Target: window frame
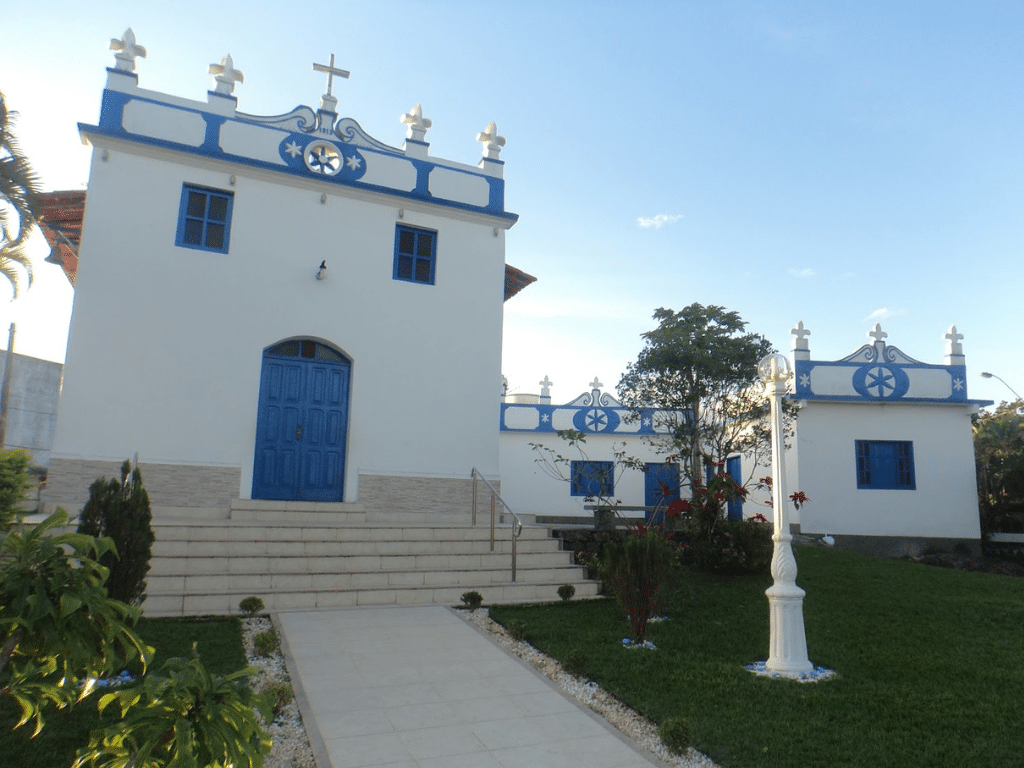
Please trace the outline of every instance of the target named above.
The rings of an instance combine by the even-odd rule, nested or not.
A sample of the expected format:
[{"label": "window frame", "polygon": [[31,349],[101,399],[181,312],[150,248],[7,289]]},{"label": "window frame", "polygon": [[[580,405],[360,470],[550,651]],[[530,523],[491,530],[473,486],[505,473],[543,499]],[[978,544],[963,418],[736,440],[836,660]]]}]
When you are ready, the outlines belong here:
[{"label": "window frame", "polygon": [[[181,247],[210,252],[227,254],[229,252],[231,223],[233,211],[234,192],[185,182],[182,186],[182,192],[180,200],[175,245]],[[189,202],[193,193],[205,195],[206,199],[202,217],[189,212]],[[208,245],[210,224],[222,225],[224,229],[222,243],[219,247]],[[202,229],[199,243],[186,241],[186,231],[188,223],[201,222]],[[211,202],[215,199],[224,199],[226,203],[223,219],[211,218]]]},{"label": "window frame", "polygon": [[[570,464],[570,495],[574,497],[585,497],[592,498],[613,496],[615,483],[614,472],[614,461],[573,460]],[[602,476],[596,477],[583,475],[591,467],[595,468]],[[592,491],[592,486],[583,484],[584,479],[589,482],[599,481],[600,485],[596,492]]]},{"label": "window frame", "polygon": [[[434,285],[436,276],[438,231],[397,223],[395,231],[394,254],[392,278],[395,280],[423,285]],[[401,242],[403,233],[411,234],[414,239],[414,246],[411,252],[401,250]],[[409,276],[400,275],[400,265],[403,258],[412,259],[412,263]],[[423,236],[428,236],[430,240],[430,253],[426,256],[418,251]],[[419,267],[422,262],[428,264],[429,273],[427,279],[418,279]]]},{"label": "window frame", "polygon": [[855,467],[857,487],[860,490],[916,490],[916,471],[914,459],[913,442],[905,440],[855,440]]}]

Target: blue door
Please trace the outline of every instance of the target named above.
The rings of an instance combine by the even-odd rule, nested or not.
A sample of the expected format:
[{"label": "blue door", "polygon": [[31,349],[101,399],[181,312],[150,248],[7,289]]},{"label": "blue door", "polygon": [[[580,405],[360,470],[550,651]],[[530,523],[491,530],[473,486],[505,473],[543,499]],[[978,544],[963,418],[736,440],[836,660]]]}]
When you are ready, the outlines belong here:
[{"label": "blue door", "polygon": [[264,351],[260,388],[252,496],[258,499],[317,501],[343,501],[350,364],[340,353],[322,344],[309,340],[293,340],[276,345]]},{"label": "blue door", "polygon": [[[725,469],[727,474],[731,477],[733,481],[741,485],[743,485],[741,463],[741,456],[734,456],[726,459]],[[727,503],[727,519],[732,520],[743,520],[743,501],[731,499]],[[715,474],[715,469],[712,465],[705,468],[706,481],[710,481]]]},{"label": "blue door", "polygon": [[[680,498],[680,482],[678,465],[662,463],[647,463],[645,477],[645,506],[652,507],[659,507],[658,519],[659,523],[663,518],[664,509],[670,502]],[[650,523],[654,512],[649,511],[645,513],[645,522]]]}]

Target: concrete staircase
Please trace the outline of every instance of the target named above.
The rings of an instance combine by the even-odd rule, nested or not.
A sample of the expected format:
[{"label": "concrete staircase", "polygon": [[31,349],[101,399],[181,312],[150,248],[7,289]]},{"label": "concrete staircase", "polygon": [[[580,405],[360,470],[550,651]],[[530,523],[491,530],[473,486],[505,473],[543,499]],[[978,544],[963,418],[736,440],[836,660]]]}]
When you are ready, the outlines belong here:
[{"label": "concrete staircase", "polygon": [[240,599],[255,594],[273,611],[328,609],[360,605],[443,603],[457,606],[463,593],[474,589],[483,595],[485,603],[557,601],[557,587],[567,583],[575,585],[577,598],[597,595],[597,583],[586,580],[583,568],[572,565],[570,552],[563,552],[546,527],[524,527],[518,542],[517,580],[511,581],[511,527],[503,525],[497,528],[495,548],[491,553],[489,521],[472,526],[425,516],[398,515],[403,521],[369,519],[357,505],[239,501],[233,504],[230,518],[218,520],[153,519],[155,537],[144,612],[151,616],[237,613]]}]

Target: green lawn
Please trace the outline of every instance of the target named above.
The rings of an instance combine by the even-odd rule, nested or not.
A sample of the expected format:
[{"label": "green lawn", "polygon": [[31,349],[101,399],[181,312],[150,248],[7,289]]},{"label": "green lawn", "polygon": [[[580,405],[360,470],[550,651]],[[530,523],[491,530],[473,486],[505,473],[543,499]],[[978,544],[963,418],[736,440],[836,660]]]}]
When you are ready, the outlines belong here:
[{"label": "green lawn", "polygon": [[527,606],[493,606],[490,615],[503,624],[513,618],[525,621],[530,642],[563,662],[575,648],[582,652],[589,677],[655,722],[682,716],[691,726],[695,746],[724,767],[910,766],[1024,766],[1024,736],[1020,708],[1024,700],[1024,579],[955,571],[824,548],[799,548],[799,583],[806,590],[805,617],[810,661],[837,671],[838,677],[828,682],[808,683],[760,678],[743,669],[744,664],[768,658],[768,577],[724,578],[679,571],[664,604],[671,621],[652,625],[649,634],[657,651],[631,651],[620,647],[629,625],[613,600]]},{"label": "green lawn", "polygon": [[[99,726],[94,695],[69,711],[49,713],[43,730],[35,739],[31,739],[31,726],[25,726],[15,731],[11,730],[18,717],[18,709],[12,702],[0,699],[0,764],[6,768],[68,768],[78,748],[87,744],[90,730]],[[176,656],[189,657],[193,641],[197,642],[200,655],[211,672],[225,674],[248,666],[241,639],[241,626],[238,617],[212,617],[207,619],[142,619],[137,628],[144,641],[156,649],[156,656],[151,668],[158,671],[166,659]],[[109,711],[115,715],[116,706]]]}]

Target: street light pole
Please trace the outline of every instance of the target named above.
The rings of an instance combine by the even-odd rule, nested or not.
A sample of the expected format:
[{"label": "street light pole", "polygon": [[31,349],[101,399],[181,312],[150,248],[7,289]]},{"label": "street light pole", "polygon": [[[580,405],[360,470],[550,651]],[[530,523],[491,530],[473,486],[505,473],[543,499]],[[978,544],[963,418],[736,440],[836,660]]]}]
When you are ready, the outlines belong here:
[{"label": "street light pole", "polygon": [[782,403],[792,371],[788,358],[776,353],[763,357],[758,366],[758,374],[764,385],[771,404],[772,467],[772,485],[774,532],[774,549],[771,568],[774,583],[766,592],[770,606],[770,653],[765,669],[780,676],[796,678],[813,672],[814,668],[808,657],[803,612],[804,591],[796,585],[797,565],[792,549],[787,497],[785,485]]},{"label": "street light pole", "polygon": [[1024,400],[1006,381],[999,376],[989,372],[981,372],[980,375],[984,378],[994,378],[998,380],[1004,384],[1015,396],[1018,402]]}]

